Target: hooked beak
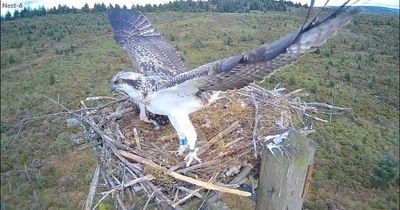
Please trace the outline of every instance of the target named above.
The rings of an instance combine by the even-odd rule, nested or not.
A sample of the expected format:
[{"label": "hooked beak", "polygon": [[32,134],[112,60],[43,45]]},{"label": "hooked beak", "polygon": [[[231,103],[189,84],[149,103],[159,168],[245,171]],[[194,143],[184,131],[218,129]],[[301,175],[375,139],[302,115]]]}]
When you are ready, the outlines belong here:
[{"label": "hooked beak", "polygon": [[116,89],[114,84],[110,84],[109,89],[110,93],[114,92]]}]

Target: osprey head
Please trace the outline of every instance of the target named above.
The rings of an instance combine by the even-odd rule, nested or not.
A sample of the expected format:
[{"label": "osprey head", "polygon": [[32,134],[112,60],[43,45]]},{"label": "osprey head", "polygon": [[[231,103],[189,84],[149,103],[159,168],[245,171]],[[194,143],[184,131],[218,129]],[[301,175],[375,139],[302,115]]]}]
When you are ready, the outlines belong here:
[{"label": "osprey head", "polygon": [[142,74],[131,72],[126,72],[120,71],[111,79],[111,83],[109,87],[110,91],[110,92],[117,91],[121,91],[129,95],[131,98],[136,99],[141,98],[143,94],[142,95],[143,90],[142,89],[144,81],[144,77]]}]

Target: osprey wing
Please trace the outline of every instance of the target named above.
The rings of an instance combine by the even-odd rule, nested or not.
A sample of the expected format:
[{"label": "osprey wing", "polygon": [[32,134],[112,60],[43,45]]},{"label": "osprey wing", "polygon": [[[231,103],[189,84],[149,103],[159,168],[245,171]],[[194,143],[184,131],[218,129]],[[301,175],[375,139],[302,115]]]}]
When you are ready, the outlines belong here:
[{"label": "osprey wing", "polygon": [[135,70],[146,75],[154,75],[154,73],[164,79],[169,79],[185,71],[183,63],[172,46],[165,41],[155,29],[144,15],[137,11],[116,8],[114,9],[110,9],[108,16],[116,42],[125,50],[133,62]]},{"label": "osprey wing", "polygon": [[[168,83],[175,85],[189,80],[201,90],[207,90],[222,91],[235,89],[239,89],[246,86],[255,81],[259,81],[270,76],[282,67],[289,65],[295,62],[305,53],[310,51],[315,47],[322,45],[329,38],[335,35],[337,30],[349,23],[352,18],[354,13],[347,13],[339,16],[347,2],[324,19],[320,20],[320,12],[310,21],[302,26],[297,32],[289,34],[282,38],[269,44],[263,45],[244,54],[230,57],[204,65],[189,72],[179,75]],[[306,21],[308,17],[313,4],[311,5]]]}]

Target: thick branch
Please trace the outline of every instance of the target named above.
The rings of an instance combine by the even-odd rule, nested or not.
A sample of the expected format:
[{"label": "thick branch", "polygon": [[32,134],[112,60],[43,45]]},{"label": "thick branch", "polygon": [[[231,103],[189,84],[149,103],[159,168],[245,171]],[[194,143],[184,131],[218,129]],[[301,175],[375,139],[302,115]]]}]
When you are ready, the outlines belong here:
[{"label": "thick branch", "polygon": [[88,195],[87,200],[86,198],[85,210],[90,210],[92,209],[93,201],[97,187],[100,173],[100,166],[101,165],[97,164],[94,175],[93,176],[91,184],[89,190],[90,188]]},{"label": "thick branch", "polygon": [[145,159],[139,156],[120,150],[121,155],[127,158],[134,160],[152,167],[166,172],[169,175],[179,180],[185,181],[198,186],[203,187],[207,189],[214,190],[222,192],[234,194],[244,196],[249,196],[252,194],[247,192],[243,191],[219,186],[209,183],[194,179],[180,174],[175,172],[169,172],[164,168],[158,165],[151,161]]}]

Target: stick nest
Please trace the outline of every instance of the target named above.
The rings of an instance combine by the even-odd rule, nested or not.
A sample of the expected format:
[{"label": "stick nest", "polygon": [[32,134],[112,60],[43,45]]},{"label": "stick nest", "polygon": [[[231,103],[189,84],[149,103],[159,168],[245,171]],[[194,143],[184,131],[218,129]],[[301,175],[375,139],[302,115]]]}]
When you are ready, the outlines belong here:
[{"label": "stick nest", "polygon": [[[325,122],[324,120],[312,115],[318,108],[343,109],[329,105],[316,103],[305,103],[300,100],[300,96],[304,96],[300,89],[287,94],[284,88],[277,88],[272,91],[268,91],[256,85],[252,85],[244,89],[227,93],[224,97],[206,108],[190,115],[198,135],[198,139],[196,145],[199,149],[198,156],[202,161],[201,163],[194,161],[190,167],[185,167],[184,157],[174,155],[179,146],[178,138],[173,128],[166,117],[149,114],[149,117],[161,125],[158,130],[151,124],[140,120],[137,107],[127,97],[118,99],[107,97],[92,97],[81,101],[81,111],[73,114],[81,121],[82,131],[80,135],[95,149],[98,163],[93,178],[86,205],[87,210],[97,207],[100,202],[108,196],[112,196],[119,207],[125,209],[135,204],[137,200],[135,196],[136,192],[141,191],[148,197],[145,207],[152,201],[161,208],[174,208],[179,209],[181,205],[194,196],[202,198],[197,192],[204,189],[212,189],[223,192],[240,194],[240,190],[233,191],[241,184],[247,181],[248,175],[257,176],[266,135],[294,126],[294,116],[302,116],[298,119],[306,127],[311,126],[301,120],[303,116]],[[100,176],[104,182],[105,187],[101,193],[96,193]],[[202,182],[195,182],[193,178]]]}]

